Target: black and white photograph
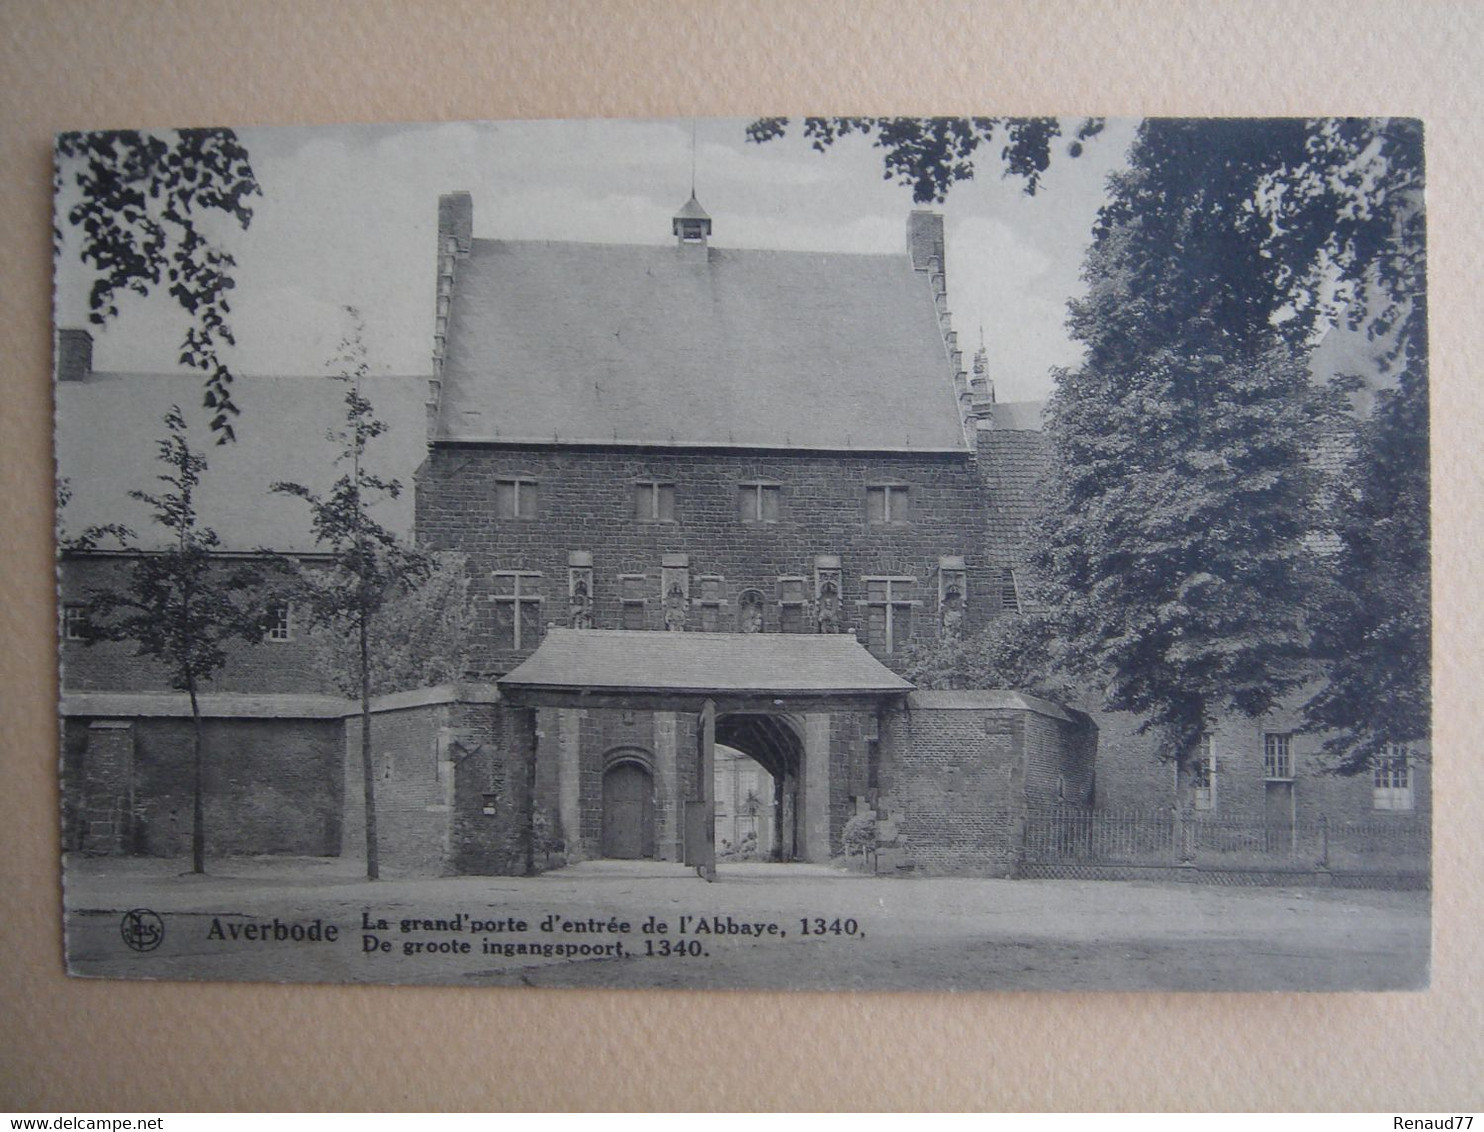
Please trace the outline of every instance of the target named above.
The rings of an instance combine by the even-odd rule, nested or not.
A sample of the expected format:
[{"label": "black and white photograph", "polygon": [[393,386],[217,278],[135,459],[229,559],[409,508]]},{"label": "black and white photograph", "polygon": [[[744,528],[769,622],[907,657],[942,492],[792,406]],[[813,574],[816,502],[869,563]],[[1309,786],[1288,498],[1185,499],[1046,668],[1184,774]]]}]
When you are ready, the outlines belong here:
[{"label": "black and white photograph", "polygon": [[56,136],[54,356],[62,905],[68,973],[110,979],[728,990],[1417,991],[1429,987],[1432,931],[1431,548],[1424,123],[1414,118],[996,118],[530,119],[522,122],[78,131]]}]

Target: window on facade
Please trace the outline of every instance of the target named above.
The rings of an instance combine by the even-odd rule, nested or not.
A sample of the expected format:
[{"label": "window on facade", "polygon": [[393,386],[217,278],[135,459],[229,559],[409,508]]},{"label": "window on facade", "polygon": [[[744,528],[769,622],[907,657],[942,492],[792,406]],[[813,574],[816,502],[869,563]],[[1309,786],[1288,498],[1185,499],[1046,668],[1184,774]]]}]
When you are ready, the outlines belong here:
[{"label": "window on facade", "polygon": [[780,631],[786,633],[801,633],[806,631],[806,579],[802,577],[785,577],[778,579],[778,588],[780,612]]},{"label": "window on facade", "polygon": [[81,604],[65,604],[62,610],[62,638],[68,641],[85,641],[89,639],[90,625],[87,607]]},{"label": "window on facade", "polygon": [[271,606],[266,617],[264,639],[271,642],[286,642],[291,640],[293,627],[292,608],[287,602]]},{"label": "window on facade", "polygon": [[1390,744],[1385,755],[1377,757],[1373,762],[1373,808],[1379,810],[1405,811],[1413,809],[1413,795],[1410,752],[1406,746],[1398,744]]},{"label": "window on facade", "polygon": [[764,523],[776,523],[779,519],[782,486],[774,483],[754,482],[740,485],[738,493],[738,512],[741,522]]},{"label": "window on facade", "polygon": [[541,637],[541,575],[535,572],[513,571],[497,571],[494,576],[495,648],[521,651],[535,647]]},{"label": "window on facade", "polygon": [[868,485],[867,492],[867,521],[872,524],[896,524],[905,523],[910,520],[910,505],[909,488],[905,485]]},{"label": "window on facade", "polygon": [[641,630],[646,629],[646,596],[647,580],[645,575],[624,575],[620,577],[621,625],[622,629]]},{"label": "window on facade", "polygon": [[1195,810],[1214,810],[1216,806],[1217,789],[1216,776],[1216,761],[1213,735],[1205,732],[1199,740],[1195,756],[1192,760],[1191,767],[1192,801]]},{"label": "window on facade", "polygon": [[642,521],[653,521],[670,522],[674,520],[675,484],[667,482],[648,480],[634,483],[634,517]]},{"label": "window on facade", "polygon": [[915,602],[916,579],[911,577],[865,577],[863,581],[866,597],[861,603],[866,612],[867,646],[873,651],[883,655],[890,655],[904,648],[911,639],[912,626],[911,617]]},{"label": "window on facade", "polygon": [[539,484],[533,479],[522,476],[496,480],[496,517],[503,519],[532,519],[537,516],[539,508]]},{"label": "window on facade", "polygon": [[1264,777],[1268,780],[1291,780],[1294,776],[1290,734],[1268,733],[1264,735]]}]

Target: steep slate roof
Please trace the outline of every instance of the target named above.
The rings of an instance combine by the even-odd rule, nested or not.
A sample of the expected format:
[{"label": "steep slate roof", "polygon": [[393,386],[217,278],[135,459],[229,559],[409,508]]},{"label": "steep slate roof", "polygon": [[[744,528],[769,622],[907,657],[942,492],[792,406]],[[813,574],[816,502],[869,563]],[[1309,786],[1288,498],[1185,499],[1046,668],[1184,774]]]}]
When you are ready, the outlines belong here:
[{"label": "steep slate roof", "polygon": [[1069,722],[1077,722],[1077,717],[1056,703],[1021,692],[993,689],[989,690],[937,691],[933,690],[914,691],[907,699],[908,709],[957,710],[1027,710]]},{"label": "steep slate roof", "polygon": [[914,686],[885,667],[851,636],[820,634],[673,633],[617,630],[580,630],[551,628],[534,654],[498,682],[502,689],[566,690],[765,695],[812,694],[873,694],[910,692]]},{"label": "steep slate roof", "polygon": [[1045,494],[1050,470],[1050,454],[1047,438],[1039,431],[995,427],[980,435],[987,492],[986,527],[986,553],[990,563],[996,566],[1012,566],[1021,562],[1029,550],[1033,533],[1031,527]]},{"label": "steep slate roof", "polygon": [[[197,498],[199,521],[217,531],[225,550],[314,551],[308,506],[301,500],[269,492],[274,481],[295,481],[323,493],[345,469],[333,463],[336,452],[325,432],[344,423],[346,384],[324,377],[238,377],[232,396],[241,409],[235,443],[216,446],[208,428],[208,414],[200,408],[202,391],[200,375],[92,373],[85,380],[56,382],[55,440],[58,475],[67,479],[73,496],[59,516],[64,535],[75,536],[90,526],[119,522],[133,529],[142,548],[158,547],[165,531],[150,520],[148,506],[129,498],[129,490],[160,492],[156,440],[168,434],[162,419],[172,405],[181,406],[188,424],[188,442],[209,462]],[[371,377],[362,382],[362,391],[389,430],[368,447],[368,469],[404,484],[401,498],[378,504],[372,514],[389,529],[409,537],[413,528],[412,476],[426,454],[426,377]]]},{"label": "steep slate roof", "polygon": [[457,271],[445,362],[439,440],[627,444],[801,449],[965,451],[951,372],[927,280],[903,254],[890,256],[476,239]]}]

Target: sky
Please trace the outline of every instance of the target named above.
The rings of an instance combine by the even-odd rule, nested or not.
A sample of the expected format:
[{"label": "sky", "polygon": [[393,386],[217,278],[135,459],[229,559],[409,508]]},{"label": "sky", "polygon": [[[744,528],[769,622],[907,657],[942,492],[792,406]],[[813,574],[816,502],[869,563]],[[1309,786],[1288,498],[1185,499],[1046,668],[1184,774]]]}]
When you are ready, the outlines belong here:
[{"label": "sky", "polygon": [[[690,194],[693,161],[697,196],[713,218],[715,247],[904,253],[906,217],[914,206],[909,188],[883,180],[881,153],[860,137],[846,138],[825,155],[814,152],[798,133],[761,145],[745,141],[745,119],[494,122],[238,130],[263,191],[247,231],[225,222],[210,228],[237,259],[232,323],[238,344],[228,359],[239,374],[324,374],[347,327],[344,307],[359,308],[373,373],[427,375],[432,339],[437,198],[444,192],[467,189],[473,196],[475,237],[664,244],[671,242],[670,218]],[[1044,399],[1050,392],[1050,368],[1075,364],[1082,351],[1064,332],[1066,300],[1080,290],[1080,268],[1108,172],[1121,166],[1137,122],[1117,119],[1074,160],[1061,140],[1040,192],[1028,198],[1017,181],[1001,179],[996,146],[986,146],[976,179],[956,186],[944,206],[949,304],[967,356],[978,346],[981,325],[999,401]],[[169,298],[125,296],[110,324],[95,329],[95,368],[101,372],[170,371],[187,322]],[[57,262],[57,325],[86,325],[87,273],[70,238]]]}]

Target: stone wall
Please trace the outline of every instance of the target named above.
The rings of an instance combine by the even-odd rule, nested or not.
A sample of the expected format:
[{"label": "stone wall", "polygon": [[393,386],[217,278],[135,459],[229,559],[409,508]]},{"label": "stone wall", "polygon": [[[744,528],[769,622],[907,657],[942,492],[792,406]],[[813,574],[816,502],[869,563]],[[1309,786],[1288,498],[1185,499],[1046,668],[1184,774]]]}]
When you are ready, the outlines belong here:
[{"label": "stone wall", "polygon": [[918,692],[909,697],[907,710],[887,715],[883,721],[881,787],[878,809],[900,846],[900,862],[926,872],[963,872],[1012,876],[1020,860],[1027,800],[1055,790],[1059,780],[1064,789],[1090,798],[1096,737],[1087,721],[1052,704],[1012,692]]}]

